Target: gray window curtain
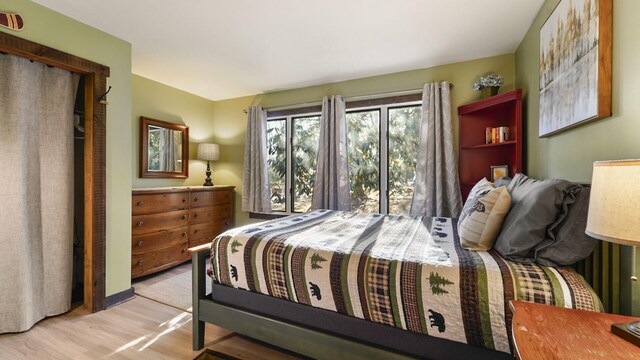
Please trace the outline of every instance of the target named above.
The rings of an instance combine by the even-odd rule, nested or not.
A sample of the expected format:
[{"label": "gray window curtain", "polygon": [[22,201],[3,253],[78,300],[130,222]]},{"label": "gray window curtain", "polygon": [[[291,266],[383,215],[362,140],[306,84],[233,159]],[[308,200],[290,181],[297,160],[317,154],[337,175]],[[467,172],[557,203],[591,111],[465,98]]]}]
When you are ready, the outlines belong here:
[{"label": "gray window curtain", "polygon": [[267,125],[267,111],[260,107],[250,107],[247,111],[247,129],[245,149],[244,170],[242,202],[242,210],[250,212],[271,212],[270,190],[268,172]]},{"label": "gray window curtain", "polygon": [[332,96],[330,100],[326,95],[323,99],[317,160],[317,170],[312,199],[312,209],[325,209],[351,211],[348,161],[345,101],[341,96]]},{"label": "gray window curtain", "polygon": [[10,55],[0,55],[0,170],[0,254],[0,333],[25,331],[46,316],[58,315],[69,310],[72,290],[73,256],[73,208],[74,164],[73,157],[74,99],[79,77],[67,71]]},{"label": "gray window curtain", "polygon": [[450,84],[445,81],[441,83],[428,83],[424,86],[422,102],[422,114],[420,134],[420,150],[416,166],[416,179],[410,214],[414,216],[430,216],[458,217],[462,208],[462,203],[459,182],[457,153],[454,148],[450,95]]}]

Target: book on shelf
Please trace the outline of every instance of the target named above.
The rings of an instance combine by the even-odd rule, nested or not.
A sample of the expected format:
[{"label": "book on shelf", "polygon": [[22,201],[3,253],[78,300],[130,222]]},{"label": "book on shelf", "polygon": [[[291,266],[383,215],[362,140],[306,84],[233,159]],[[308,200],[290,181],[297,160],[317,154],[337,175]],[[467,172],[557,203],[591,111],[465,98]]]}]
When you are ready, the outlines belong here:
[{"label": "book on shelf", "polygon": [[492,128],[487,126],[485,129],[485,144],[496,144],[506,142],[510,140],[509,131],[509,127],[496,127]]}]

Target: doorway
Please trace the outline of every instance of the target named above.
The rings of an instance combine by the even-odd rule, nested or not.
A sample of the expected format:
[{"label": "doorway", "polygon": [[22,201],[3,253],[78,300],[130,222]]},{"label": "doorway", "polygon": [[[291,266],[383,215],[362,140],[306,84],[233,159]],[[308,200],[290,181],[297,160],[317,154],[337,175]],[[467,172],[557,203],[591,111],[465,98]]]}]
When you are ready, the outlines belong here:
[{"label": "doorway", "polygon": [[[84,132],[82,148],[83,156],[78,161],[82,162],[82,170],[75,169],[76,187],[81,187],[82,210],[74,215],[78,226],[77,240],[82,257],[78,266],[82,268],[82,301],[85,307],[93,312],[105,309],[105,253],[106,231],[106,104],[100,103],[100,96],[106,93],[106,80],[110,72],[109,67],[86,60],[0,31],[0,52],[10,54],[64,69],[79,74],[82,80],[78,90],[83,97],[84,106],[83,110]],[[74,139],[74,147],[79,146]]]}]

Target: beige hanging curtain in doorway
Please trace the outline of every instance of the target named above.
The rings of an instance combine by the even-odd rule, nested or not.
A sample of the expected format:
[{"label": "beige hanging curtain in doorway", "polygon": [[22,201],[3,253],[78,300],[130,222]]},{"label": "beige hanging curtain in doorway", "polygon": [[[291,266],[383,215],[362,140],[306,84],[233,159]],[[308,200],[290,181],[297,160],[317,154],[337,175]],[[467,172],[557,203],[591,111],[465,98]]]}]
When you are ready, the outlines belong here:
[{"label": "beige hanging curtain in doorway", "polygon": [[79,77],[67,71],[11,55],[0,55],[0,255],[0,333],[24,331],[43,318],[68,311],[70,307],[72,282],[73,224],[73,115],[74,99]]}]

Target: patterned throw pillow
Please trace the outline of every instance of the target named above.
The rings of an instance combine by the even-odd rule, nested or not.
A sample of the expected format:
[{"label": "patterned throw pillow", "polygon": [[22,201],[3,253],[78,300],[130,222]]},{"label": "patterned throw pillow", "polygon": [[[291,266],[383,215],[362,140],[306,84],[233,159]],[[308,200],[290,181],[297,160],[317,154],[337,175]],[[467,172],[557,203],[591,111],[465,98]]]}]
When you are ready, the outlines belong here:
[{"label": "patterned throw pillow", "polygon": [[495,241],[499,233],[504,219],[509,211],[511,202],[511,197],[505,186],[495,188],[493,184],[484,178],[475,185],[470,192],[458,221],[458,231],[462,247],[469,250],[476,251],[486,251],[492,248]]}]

